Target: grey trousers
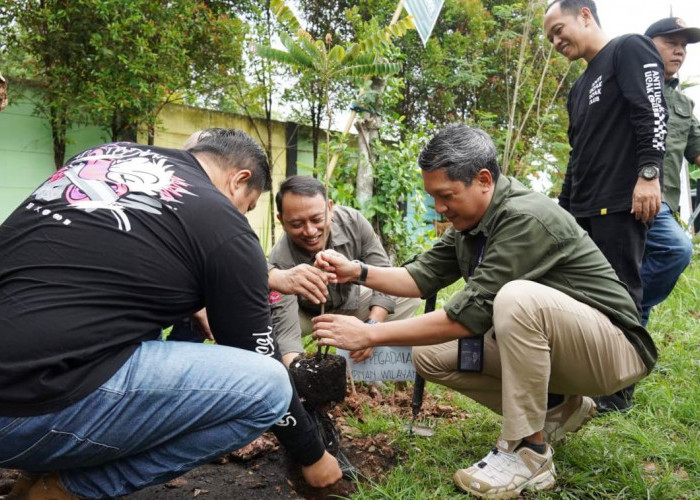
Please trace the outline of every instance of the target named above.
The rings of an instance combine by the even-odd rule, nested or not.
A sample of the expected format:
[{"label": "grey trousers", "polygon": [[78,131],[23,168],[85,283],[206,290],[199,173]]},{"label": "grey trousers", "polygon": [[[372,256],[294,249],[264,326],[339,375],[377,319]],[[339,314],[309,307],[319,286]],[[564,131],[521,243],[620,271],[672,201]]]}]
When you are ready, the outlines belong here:
[{"label": "grey trousers", "polygon": [[547,392],[566,395],[599,395],[610,394],[639,380],[646,375],[646,368],[637,352],[621,331],[601,312],[549,287],[530,281],[519,280],[505,284],[494,299],[494,328],[485,335],[483,373],[457,372],[457,340],[433,346],[413,347],[413,361],[417,370],[425,379],[452,388],[504,416],[502,438],[509,440],[519,440],[543,429],[547,407]]}]

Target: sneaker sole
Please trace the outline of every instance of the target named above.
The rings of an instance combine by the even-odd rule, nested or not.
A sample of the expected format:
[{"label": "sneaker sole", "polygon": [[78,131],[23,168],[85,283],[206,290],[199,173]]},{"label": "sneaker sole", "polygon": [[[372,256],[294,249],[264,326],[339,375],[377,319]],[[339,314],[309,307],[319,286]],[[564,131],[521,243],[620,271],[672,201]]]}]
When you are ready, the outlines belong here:
[{"label": "sneaker sole", "polygon": [[496,492],[482,492],[472,489],[469,485],[464,483],[457,473],[454,476],[454,482],[461,490],[479,498],[485,498],[497,500],[502,499],[518,498],[523,491],[542,491],[552,489],[556,483],[554,468],[552,464],[552,470],[547,470],[531,479],[516,489],[512,490]]}]

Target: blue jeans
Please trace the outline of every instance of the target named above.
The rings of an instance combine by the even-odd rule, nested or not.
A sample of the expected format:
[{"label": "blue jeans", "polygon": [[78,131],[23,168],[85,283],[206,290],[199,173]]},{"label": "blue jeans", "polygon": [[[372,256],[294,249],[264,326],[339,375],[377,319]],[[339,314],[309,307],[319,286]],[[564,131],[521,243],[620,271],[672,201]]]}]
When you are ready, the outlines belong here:
[{"label": "blue jeans", "polygon": [[175,342],[150,341],[143,343],[127,362],[105,384],[80,401],[55,413],[29,417],[0,417],[0,467],[40,471],[59,471],[59,479],[68,491],[81,497],[93,498],[116,497],[167,481],[217,457],[246,445],[279,420],[287,411],[292,393],[288,375],[281,362],[251,352],[224,346]]},{"label": "blue jeans", "polygon": [[642,323],[645,327],[652,307],[662,302],[672,291],[678,279],[690,261],[693,249],[692,242],[674,218],[670,208],[666,203],[662,203],[661,209],[648,232],[644,255],[641,270],[643,286],[642,313]]}]

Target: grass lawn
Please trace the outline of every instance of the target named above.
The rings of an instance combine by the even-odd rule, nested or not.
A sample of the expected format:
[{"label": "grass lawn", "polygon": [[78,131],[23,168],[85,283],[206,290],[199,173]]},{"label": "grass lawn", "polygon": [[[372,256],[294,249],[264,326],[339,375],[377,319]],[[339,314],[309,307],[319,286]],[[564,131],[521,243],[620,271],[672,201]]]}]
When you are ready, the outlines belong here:
[{"label": "grass lawn", "polygon": [[[649,326],[660,354],[658,365],[651,375],[638,384],[635,396],[636,405],[628,414],[597,418],[554,450],[558,482],[554,490],[529,497],[567,499],[700,499],[700,254],[697,244],[692,264],[680,279],[672,295],[653,311]],[[467,498],[454,488],[451,477],[456,469],[466,467],[483,457],[494,444],[499,434],[500,418],[461,395],[428,383],[426,390],[438,395],[443,404],[460,408],[467,419],[432,419],[436,433],[430,438],[410,436],[401,428],[406,422],[378,411],[366,412],[362,421],[349,422],[365,434],[386,433],[393,437],[395,447],[401,451],[398,465],[378,484],[361,484],[353,499],[434,499]],[[449,290],[439,297],[438,306],[450,294]]]}]

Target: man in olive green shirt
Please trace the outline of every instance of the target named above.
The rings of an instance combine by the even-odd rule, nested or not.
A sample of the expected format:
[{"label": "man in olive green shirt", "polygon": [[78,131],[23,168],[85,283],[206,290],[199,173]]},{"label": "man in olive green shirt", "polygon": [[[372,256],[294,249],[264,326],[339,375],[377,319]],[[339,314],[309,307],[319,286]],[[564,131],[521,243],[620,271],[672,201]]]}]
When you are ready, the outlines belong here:
[{"label": "man in olive green shirt", "polygon": [[693,102],[677,89],[679,81],[675,76],[685,60],[687,44],[700,42],[700,29],[687,27],[681,18],[669,17],[653,23],[645,33],[654,43],[664,62],[664,94],[669,114],[667,139],[663,170],[664,174],[661,210],[648,231],[641,271],[643,286],[642,313],[642,324],[646,325],[652,307],[662,302],[672,291],[677,280],[690,261],[693,249],[691,240],[676,221],[673,214],[678,212],[681,187],[681,170],[684,156],[690,163],[700,164],[700,124],[693,114]]},{"label": "man in olive green shirt", "polygon": [[427,192],[435,198],[435,209],[454,225],[433,248],[401,268],[383,268],[352,262],[331,251],[320,252],[315,263],[329,274],[330,282],[350,282],[363,275],[368,287],[395,295],[425,297],[463,277],[467,283],[462,291],[456,293],[442,309],[419,317],[377,325],[368,325],[344,316],[324,315],[314,319],[314,334],[320,344],[352,349],[381,345],[415,345],[412,358],[418,372],[428,380],[453,388],[504,416],[498,445],[481,461],[454,474],[456,486],[478,497],[497,498],[518,495],[523,489],[549,489],[556,483],[551,444],[581,427],[596,411],[591,396],[611,393],[643,378],[656,362],[656,349],[648,333],[639,322],[634,302],[601,252],[573,217],[544,195],[529,191],[517,181],[500,175],[495,147],[486,132],[463,125],[453,125],[434,136],[418,158]]}]

